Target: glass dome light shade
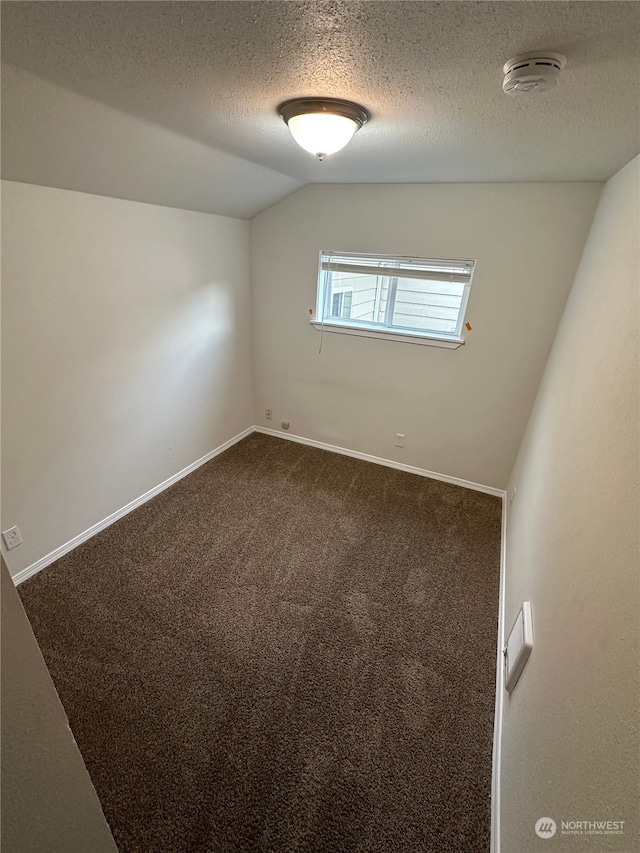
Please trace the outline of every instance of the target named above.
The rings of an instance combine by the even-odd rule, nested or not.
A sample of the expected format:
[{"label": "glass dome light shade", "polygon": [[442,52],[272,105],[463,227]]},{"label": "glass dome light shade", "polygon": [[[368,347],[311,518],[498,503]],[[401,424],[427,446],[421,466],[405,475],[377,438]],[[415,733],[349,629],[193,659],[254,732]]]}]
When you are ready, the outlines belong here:
[{"label": "glass dome light shade", "polygon": [[295,141],[305,150],[317,156],[320,161],[326,156],[340,150],[349,142],[356,130],[360,129],[370,118],[369,112],[363,107],[353,102],[337,98],[313,97],[292,98],[280,104],[276,110],[287,125]]},{"label": "glass dome light shade", "polygon": [[339,115],[323,112],[318,113],[308,113],[292,116],[288,122],[289,129],[295,141],[305,150],[316,155],[330,155],[340,150],[346,146],[358,128],[358,124],[352,119]]}]

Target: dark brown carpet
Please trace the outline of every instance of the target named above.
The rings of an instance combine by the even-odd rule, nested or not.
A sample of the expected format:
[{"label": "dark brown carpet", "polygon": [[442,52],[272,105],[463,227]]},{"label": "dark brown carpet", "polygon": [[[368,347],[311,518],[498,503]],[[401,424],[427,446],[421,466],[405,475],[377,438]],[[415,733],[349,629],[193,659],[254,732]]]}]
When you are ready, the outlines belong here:
[{"label": "dark brown carpet", "polygon": [[490,788],[497,624],[501,505],[494,497],[255,433],[18,588],[121,853],[293,853],[486,853],[489,849]]}]

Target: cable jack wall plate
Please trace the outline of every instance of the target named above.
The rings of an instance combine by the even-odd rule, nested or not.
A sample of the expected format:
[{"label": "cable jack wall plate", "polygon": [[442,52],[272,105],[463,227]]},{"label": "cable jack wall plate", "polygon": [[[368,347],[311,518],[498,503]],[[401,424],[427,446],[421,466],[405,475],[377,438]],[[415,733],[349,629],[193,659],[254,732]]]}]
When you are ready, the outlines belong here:
[{"label": "cable jack wall plate", "polygon": [[517,616],[503,652],[504,658],[504,677],[506,690],[511,693],[515,687],[530,655],[533,647],[533,631],[531,602],[524,602]]}]

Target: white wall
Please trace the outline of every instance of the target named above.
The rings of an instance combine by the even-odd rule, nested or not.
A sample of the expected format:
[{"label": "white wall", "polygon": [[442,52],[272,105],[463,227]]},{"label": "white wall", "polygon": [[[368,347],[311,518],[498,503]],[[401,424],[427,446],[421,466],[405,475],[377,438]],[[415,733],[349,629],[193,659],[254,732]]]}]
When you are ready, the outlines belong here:
[{"label": "white wall", "polygon": [[15,588],[3,563],[1,567],[2,609],[2,849],[14,853],[51,853],[56,850],[69,853],[118,853],[88,773],[69,727],[68,721]]},{"label": "white wall", "polygon": [[[293,433],[503,489],[512,468],[559,319],[582,251],[601,188],[601,184],[317,185],[305,187],[251,220],[255,422],[266,426],[264,409],[273,408],[275,425],[289,419]],[[309,325],[309,309],[315,307],[318,255],[320,249],[442,258],[476,258],[477,266],[467,317],[473,327],[463,348],[452,350],[324,332],[322,355],[317,354],[321,334]],[[393,447],[397,431],[407,436],[404,450]]]},{"label": "white wall", "polygon": [[141,495],[252,424],[249,303],[248,223],[240,220],[12,182],[2,182],[3,409],[2,414],[3,466],[3,529],[18,524],[24,543],[4,555],[13,575]]},{"label": "white wall", "polygon": [[[638,707],[639,553],[638,340],[640,160],[636,158],[606,184],[544,375],[509,487],[518,489],[508,513],[506,576],[506,622],[508,631],[521,601],[532,600],[535,648],[520,681],[510,698],[505,697],[502,748],[502,853],[532,853],[548,842],[550,851],[630,851],[640,849]],[[543,843],[533,832],[535,821],[545,815],[560,820],[626,820],[625,836],[555,838]]]}]

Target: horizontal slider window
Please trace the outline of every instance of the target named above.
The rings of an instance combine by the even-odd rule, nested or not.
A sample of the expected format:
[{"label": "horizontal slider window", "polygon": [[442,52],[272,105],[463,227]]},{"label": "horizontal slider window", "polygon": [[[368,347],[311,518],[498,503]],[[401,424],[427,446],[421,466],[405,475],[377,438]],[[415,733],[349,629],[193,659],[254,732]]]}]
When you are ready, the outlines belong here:
[{"label": "horizontal slider window", "polygon": [[441,341],[463,342],[462,332],[468,298],[475,267],[475,261],[396,257],[387,255],[377,256],[323,251],[320,257],[315,325],[339,327],[344,331],[361,329],[382,338],[386,333],[397,341],[409,335]]}]

